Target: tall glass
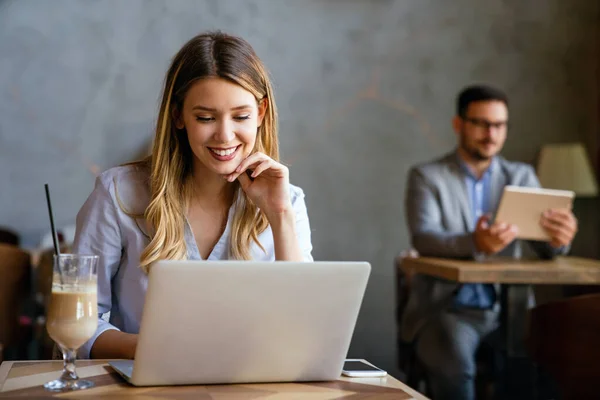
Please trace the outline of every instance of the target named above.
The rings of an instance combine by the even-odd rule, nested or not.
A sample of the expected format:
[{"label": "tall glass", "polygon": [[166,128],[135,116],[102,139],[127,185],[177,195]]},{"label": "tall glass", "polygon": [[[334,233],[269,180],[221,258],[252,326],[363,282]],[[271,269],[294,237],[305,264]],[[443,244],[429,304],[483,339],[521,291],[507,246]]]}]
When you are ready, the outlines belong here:
[{"label": "tall glass", "polygon": [[97,329],[98,322],[97,303],[97,271],[98,255],[62,254],[54,257],[54,263],[52,289],[47,312],[47,329],[50,337],[57,343],[63,354],[64,366],[61,378],[46,383],[44,387],[51,391],[66,391],[84,389],[94,386],[93,382],[79,379],[76,373],[75,364],[77,350],[92,337]]}]

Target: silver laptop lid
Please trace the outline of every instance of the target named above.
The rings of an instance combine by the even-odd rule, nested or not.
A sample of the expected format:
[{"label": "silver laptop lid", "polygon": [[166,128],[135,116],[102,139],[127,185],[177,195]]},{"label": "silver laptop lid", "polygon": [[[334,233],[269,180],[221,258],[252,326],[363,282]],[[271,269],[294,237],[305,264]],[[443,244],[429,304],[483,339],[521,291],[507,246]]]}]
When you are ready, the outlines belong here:
[{"label": "silver laptop lid", "polygon": [[132,384],[144,385],[334,380],[339,377],[348,349],[370,272],[370,264],[363,262],[254,262],[160,261],[153,266],[150,273],[134,367]]}]

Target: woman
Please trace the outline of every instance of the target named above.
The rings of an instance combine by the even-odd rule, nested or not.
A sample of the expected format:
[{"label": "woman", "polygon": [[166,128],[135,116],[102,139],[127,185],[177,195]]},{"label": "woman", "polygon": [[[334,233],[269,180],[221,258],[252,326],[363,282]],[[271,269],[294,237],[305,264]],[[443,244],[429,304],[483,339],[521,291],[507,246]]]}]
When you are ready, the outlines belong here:
[{"label": "woman", "polygon": [[98,308],[101,315],[110,312],[110,322],[100,319],[97,333],[79,350],[79,356],[109,359],[134,357],[147,282],[147,273],[153,262],[163,259],[260,260],[312,261],[310,231],[303,191],[289,184],[287,168],[278,162],[277,114],[271,85],[264,66],[248,43],[242,39],[221,33],[206,33],[193,38],[177,53],[167,73],[151,157],[143,161],[107,170],[97,180],[94,190],[78,214],[74,252],[98,254],[100,258],[98,273]]}]

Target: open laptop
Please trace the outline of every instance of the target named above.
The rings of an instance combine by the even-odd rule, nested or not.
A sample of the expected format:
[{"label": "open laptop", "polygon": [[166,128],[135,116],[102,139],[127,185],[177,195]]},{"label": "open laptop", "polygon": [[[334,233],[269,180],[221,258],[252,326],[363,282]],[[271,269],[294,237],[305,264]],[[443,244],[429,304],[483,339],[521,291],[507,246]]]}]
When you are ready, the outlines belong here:
[{"label": "open laptop", "polygon": [[131,384],[141,386],[265,382],[316,381],[339,379],[352,336],[371,268],[367,262],[251,262],[229,261],[214,262],[202,261],[159,261],[151,269],[136,351],[135,360],[113,361],[108,363]]}]

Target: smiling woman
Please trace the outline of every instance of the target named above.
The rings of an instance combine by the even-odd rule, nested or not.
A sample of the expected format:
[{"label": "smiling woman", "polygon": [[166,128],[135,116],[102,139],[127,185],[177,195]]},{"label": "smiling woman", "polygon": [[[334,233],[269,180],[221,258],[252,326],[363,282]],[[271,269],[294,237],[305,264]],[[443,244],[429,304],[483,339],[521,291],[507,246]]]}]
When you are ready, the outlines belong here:
[{"label": "smiling woman", "polygon": [[250,45],[243,39],[217,32],[198,35],[185,44],[174,58],[166,76],[151,156],[142,161],[108,170],[97,179],[96,187],[78,214],[74,253],[100,254],[98,270],[98,308],[100,315],[110,312],[110,322],[99,319],[99,327],[92,339],[80,349],[80,357],[111,358],[133,358],[147,283],[146,274],[153,263],[161,259],[263,260],[312,261],[309,223],[302,190],[289,184],[289,170],[278,161],[277,113],[271,85],[266,70]]},{"label": "smiling woman", "polygon": [[249,156],[254,148],[257,136],[257,131],[264,119],[268,102],[265,98],[258,103],[250,92],[238,85],[222,78],[205,78],[192,85],[188,92],[180,114],[177,118],[176,127],[180,129],[185,129],[191,149],[198,161],[195,167],[202,169],[195,175],[204,176],[212,170],[220,175],[230,175],[242,161]]}]

